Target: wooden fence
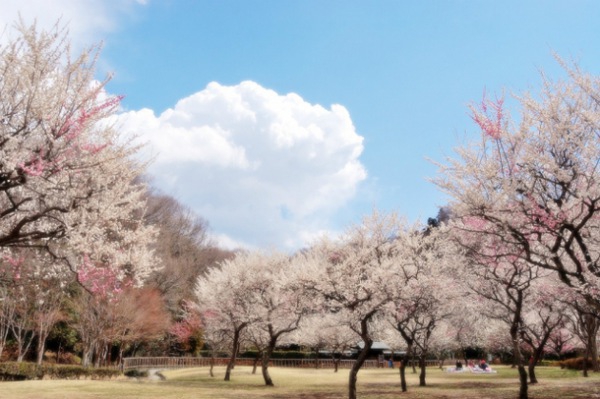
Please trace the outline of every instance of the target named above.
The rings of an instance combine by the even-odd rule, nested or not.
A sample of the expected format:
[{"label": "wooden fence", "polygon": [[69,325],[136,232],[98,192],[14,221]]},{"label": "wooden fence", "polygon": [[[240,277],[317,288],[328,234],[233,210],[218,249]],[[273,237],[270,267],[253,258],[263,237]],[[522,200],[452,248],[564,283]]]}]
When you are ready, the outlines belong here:
[{"label": "wooden fence", "polygon": [[[212,364],[215,366],[225,366],[230,359],[226,358],[192,357],[134,357],[132,358],[125,358],[122,366],[123,370],[136,369],[149,369],[153,368],[162,369],[186,368],[199,367],[208,367]],[[271,359],[268,365],[276,367],[313,368],[334,368],[334,361],[331,359],[301,359]],[[376,360],[366,360],[362,368],[367,368],[388,367],[388,362],[381,364]],[[235,365],[252,366],[256,360],[247,358],[238,358]],[[338,366],[341,369],[350,369],[356,360],[340,360]],[[426,360],[427,366],[436,366],[440,363],[436,360]],[[394,367],[398,368],[398,362],[394,362]]]}]

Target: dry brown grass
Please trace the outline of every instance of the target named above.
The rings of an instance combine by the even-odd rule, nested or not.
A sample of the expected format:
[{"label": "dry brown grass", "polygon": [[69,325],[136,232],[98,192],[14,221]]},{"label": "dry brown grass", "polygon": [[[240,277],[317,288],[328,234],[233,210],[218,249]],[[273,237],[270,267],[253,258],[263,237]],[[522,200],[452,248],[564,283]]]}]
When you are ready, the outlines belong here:
[{"label": "dry brown grass", "polygon": [[[331,370],[271,368],[271,372],[276,387],[264,387],[260,373],[252,375],[249,367],[236,367],[230,382],[222,381],[224,369],[216,368],[216,377],[210,378],[207,369],[193,369],[165,371],[166,380],[139,380],[123,378],[117,381],[52,381],[0,382],[0,399],[92,399],[127,398],[162,399],[240,399],[341,399],[347,397],[348,370],[342,370],[336,374]],[[398,371],[391,369],[373,369],[363,370],[359,373],[358,390],[360,399],[390,399],[395,398],[420,399],[512,399],[517,397],[518,385],[516,370],[500,367],[496,375],[448,374],[436,369],[428,369],[428,387],[418,387],[417,376],[409,372],[407,376],[409,385],[407,393],[400,393]],[[600,399],[600,375],[594,373],[588,378],[581,377],[580,373],[556,368],[538,368],[540,383],[530,387],[530,399]]]}]

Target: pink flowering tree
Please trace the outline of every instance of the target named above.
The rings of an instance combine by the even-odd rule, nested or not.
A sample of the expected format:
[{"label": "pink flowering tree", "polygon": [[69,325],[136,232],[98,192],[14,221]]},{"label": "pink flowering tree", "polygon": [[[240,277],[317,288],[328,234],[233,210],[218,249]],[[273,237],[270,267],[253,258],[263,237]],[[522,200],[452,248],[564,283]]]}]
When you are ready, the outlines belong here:
[{"label": "pink flowering tree", "polygon": [[539,100],[530,95],[519,97],[522,112],[518,127],[509,118],[502,99],[491,101],[485,98],[481,105],[472,107],[472,117],[483,133],[481,142],[457,149],[459,159],[449,159],[447,165],[440,165],[441,175],[434,182],[452,198],[452,211],[456,219],[461,220],[464,232],[494,235],[513,250],[513,255],[532,267],[540,267],[554,272],[558,279],[572,291],[571,296],[581,296],[593,306],[600,307],[600,239],[596,233],[600,225],[600,198],[599,165],[597,161],[600,157],[600,114],[597,100],[600,89],[600,79],[582,72],[577,66],[571,67],[563,64],[568,75],[567,81],[553,81],[546,79]]},{"label": "pink flowering tree", "polygon": [[83,264],[79,266],[77,275],[78,283],[84,288],[74,306],[76,311],[72,324],[79,334],[83,350],[82,365],[86,367],[91,365],[94,358],[96,367],[104,360],[107,353],[108,346],[111,342],[112,330],[113,326],[117,325],[115,309],[124,290],[132,286],[132,280],[123,280],[114,269],[92,261],[85,255]]},{"label": "pink flowering tree", "polygon": [[0,290],[2,294],[2,317],[0,317],[0,346],[4,347],[9,330],[17,343],[17,360],[21,361],[26,354],[33,342],[37,342],[37,364],[42,363],[47,338],[52,328],[59,320],[64,319],[63,305],[67,297],[67,293],[62,289],[56,289],[65,286],[66,276],[52,267],[53,259],[44,251],[27,251],[14,249],[6,254],[0,259]]},{"label": "pink flowering tree", "polygon": [[181,314],[178,321],[172,324],[169,332],[182,347],[187,350],[194,350],[195,354],[198,354],[201,349],[203,341],[203,324],[200,311],[196,305],[190,302],[183,302],[182,307]]},{"label": "pink flowering tree", "polygon": [[[471,253],[480,258],[475,262],[488,267],[514,268],[523,284],[528,284],[521,277],[537,275],[539,268],[553,272],[557,279],[567,288],[572,299],[582,298],[595,308],[600,307],[600,238],[596,232],[600,226],[600,186],[599,181],[600,137],[597,132],[600,128],[600,114],[598,106],[600,79],[584,73],[576,66],[563,65],[569,77],[566,81],[545,80],[543,91],[538,99],[528,94],[517,98],[521,106],[521,117],[518,125],[511,120],[504,107],[503,99],[489,100],[485,99],[481,105],[472,107],[472,117],[483,133],[480,141],[457,149],[458,159],[449,159],[446,165],[440,165],[441,172],[435,183],[450,196],[452,213],[455,220],[456,237]],[[513,305],[518,306],[520,291],[514,291]],[[474,245],[473,236],[482,237],[482,246]],[[519,328],[520,321],[517,313],[511,328]],[[521,399],[527,396],[525,384],[522,380]]]},{"label": "pink flowering tree", "polygon": [[155,238],[155,227],[143,225],[146,186],[139,181],[145,166],[133,159],[139,147],[112,126],[109,119],[118,111],[121,97],[108,95],[104,88],[109,79],[99,82],[94,77],[98,48],[92,47],[73,58],[67,34],[59,25],[48,31],[39,31],[35,25],[26,26],[21,21],[14,26],[15,37],[0,49],[1,84],[0,91],[0,247],[43,247],[49,249],[55,259],[53,268],[68,266],[76,274],[85,254],[96,263],[108,264],[124,278],[127,271],[138,284],[156,264],[149,246]]}]

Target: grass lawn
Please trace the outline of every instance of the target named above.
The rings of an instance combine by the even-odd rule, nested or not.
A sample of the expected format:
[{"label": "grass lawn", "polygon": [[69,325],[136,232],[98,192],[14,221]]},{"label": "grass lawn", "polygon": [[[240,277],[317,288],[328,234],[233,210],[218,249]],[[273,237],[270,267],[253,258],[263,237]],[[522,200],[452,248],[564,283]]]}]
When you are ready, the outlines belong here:
[{"label": "grass lawn", "polygon": [[[240,399],[307,399],[311,398],[330,399],[347,397],[348,370],[340,370],[337,374],[328,369],[320,370],[309,369],[269,368],[276,387],[265,387],[259,369],[256,375],[251,375],[251,368],[238,366],[234,371],[230,382],[223,382],[224,368],[215,368],[215,378],[210,377],[206,368],[162,371],[167,380],[129,379],[124,377],[117,380],[107,381],[82,380],[78,381],[51,380],[14,382],[0,382],[0,398],[21,399],[93,399],[126,398],[164,399]],[[428,387],[418,387],[418,376],[407,369],[408,393],[400,392],[398,369],[367,369],[359,371],[358,386],[358,396],[362,399],[390,399],[395,398],[418,399],[512,399],[518,396],[517,370],[499,366],[497,375],[479,375],[467,373],[449,374],[434,368],[428,368]],[[537,373],[540,383],[530,387],[530,399],[600,399],[600,374],[593,374],[588,378],[580,377],[581,373],[557,368],[537,367]]]}]

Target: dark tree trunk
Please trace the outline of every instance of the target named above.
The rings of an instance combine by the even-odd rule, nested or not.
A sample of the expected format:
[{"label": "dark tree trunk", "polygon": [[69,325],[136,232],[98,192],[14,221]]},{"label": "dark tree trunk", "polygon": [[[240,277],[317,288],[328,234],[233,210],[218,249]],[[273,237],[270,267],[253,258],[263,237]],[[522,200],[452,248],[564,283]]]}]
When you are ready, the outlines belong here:
[{"label": "dark tree trunk", "polygon": [[[214,377],[214,368],[215,360],[214,351],[211,355],[211,358],[209,363],[210,365],[209,373],[210,377]],[[228,379],[225,380],[228,381]]]},{"label": "dark tree trunk", "polygon": [[230,381],[231,371],[235,365],[237,355],[239,351],[240,332],[245,328],[245,324],[234,330],[234,334],[233,339],[231,356],[227,365],[225,374],[224,381]]},{"label": "dark tree trunk", "polygon": [[520,350],[518,335],[518,327],[520,323],[514,323],[511,327],[511,336],[513,343],[514,360],[517,366],[519,377],[520,384],[519,395],[519,399],[528,399],[528,376],[527,371],[524,364],[523,357]]},{"label": "dark tree trunk", "polygon": [[272,337],[266,350],[263,354],[262,363],[262,372],[266,387],[267,386],[274,386],[274,384],[268,370],[270,358],[275,348],[277,340],[277,336]]},{"label": "dark tree trunk", "polygon": [[334,367],[334,372],[336,373],[338,372],[340,359],[334,355],[335,356],[332,356]]},{"label": "dark tree trunk", "polygon": [[402,392],[407,392],[407,385],[405,372],[406,366],[406,364],[408,360],[408,355],[404,355],[401,360],[400,365],[399,371],[400,375],[401,387]]},{"label": "dark tree trunk", "polygon": [[419,378],[419,386],[423,386],[422,387],[426,386],[426,365],[425,358],[426,356],[424,352],[420,357],[419,360],[420,373]]},{"label": "dark tree trunk", "polygon": [[598,332],[600,325],[599,320],[592,315],[587,315],[588,327],[588,341],[587,346],[589,349],[589,356],[591,360],[591,367],[594,372],[600,371],[600,366],[598,361],[597,338]]},{"label": "dark tree trunk", "polygon": [[364,363],[372,346],[373,342],[365,333],[363,337],[364,346],[359,355],[357,359],[352,366],[349,376],[349,399],[357,399],[357,390],[356,386],[357,380],[357,375],[360,369]]},{"label": "dark tree trunk", "polygon": [[527,372],[524,367],[522,363],[518,365],[519,378],[520,382],[519,399],[528,399],[528,383],[527,378],[528,380]]},{"label": "dark tree trunk", "polygon": [[529,363],[528,366],[529,378],[529,382],[530,384],[534,384],[538,383],[538,381],[536,377],[535,370],[536,360],[532,358]]},{"label": "dark tree trunk", "polygon": [[254,359],[253,366],[252,374],[256,374],[257,368],[258,363],[262,356],[262,352],[260,350],[257,354],[256,358]]},{"label": "dark tree trunk", "polygon": [[589,345],[587,345],[585,351],[583,362],[583,377],[588,377],[588,365],[589,359],[590,349]]},{"label": "dark tree trunk", "polygon": [[319,347],[316,347],[315,350],[315,368],[318,369],[320,368],[319,353]]}]

